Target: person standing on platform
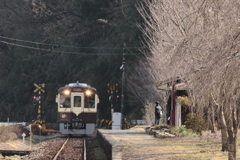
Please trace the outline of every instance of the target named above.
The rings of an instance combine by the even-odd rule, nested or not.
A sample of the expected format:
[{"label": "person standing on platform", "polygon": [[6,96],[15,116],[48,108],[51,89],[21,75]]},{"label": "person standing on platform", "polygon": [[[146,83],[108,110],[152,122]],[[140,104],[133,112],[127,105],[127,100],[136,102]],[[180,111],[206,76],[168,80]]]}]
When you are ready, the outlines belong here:
[{"label": "person standing on platform", "polygon": [[156,104],[155,108],[155,125],[159,125],[160,120],[162,116],[162,107],[160,106],[158,101],[154,103]]}]

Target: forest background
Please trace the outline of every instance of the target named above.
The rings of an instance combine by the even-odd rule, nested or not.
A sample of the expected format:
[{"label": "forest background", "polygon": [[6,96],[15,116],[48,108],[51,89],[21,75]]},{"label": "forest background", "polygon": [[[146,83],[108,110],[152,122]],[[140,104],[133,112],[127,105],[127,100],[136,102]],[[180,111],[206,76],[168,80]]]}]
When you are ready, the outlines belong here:
[{"label": "forest background", "polygon": [[[99,118],[110,119],[111,115],[109,97],[107,92],[108,88],[107,84],[121,84],[122,69],[121,71],[123,48],[125,42],[126,60],[125,110],[126,116],[132,119],[142,118],[144,105],[146,99],[151,102],[156,100],[157,96],[154,94],[155,86],[140,87],[142,83],[146,83],[151,84],[146,76],[137,71],[140,59],[144,59],[141,40],[142,34],[138,26],[143,20],[136,8],[136,4],[140,3],[142,0],[77,0],[10,0],[0,0],[0,83],[0,121],[7,121],[7,117],[12,121],[25,121],[29,122],[37,118],[37,106],[32,105],[32,100],[33,92],[35,88],[34,83],[39,84],[45,83],[45,95],[44,104],[42,108],[42,118],[49,122],[56,122],[57,118],[57,107],[55,100],[58,88],[77,81],[81,83],[86,83],[97,89],[100,98],[99,111]],[[117,112],[121,112],[121,105],[119,102],[114,105]],[[132,85],[138,86],[138,91]]]},{"label": "forest background", "polygon": [[[214,133],[215,129],[221,129],[222,141],[222,151],[228,151],[229,159],[236,159],[237,145],[236,141],[240,122],[240,91],[239,87],[240,79],[238,72],[240,68],[239,62],[240,38],[240,2],[233,0],[186,0],[182,1],[176,0],[95,0],[53,0],[49,1],[43,0],[0,0],[0,79],[1,83],[0,90],[0,120],[5,122],[9,116],[11,121],[30,121],[37,117],[37,107],[32,105],[32,97],[35,84],[46,83],[45,104],[42,109],[44,119],[48,122],[56,122],[57,107],[55,101],[58,88],[76,81],[89,84],[97,89],[100,97],[99,112],[99,118],[110,119],[111,113],[107,84],[121,84],[122,72],[122,55],[126,51],[126,69],[124,85],[125,93],[125,116],[129,119],[139,119],[144,115],[144,105],[153,110],[153,103],[158,99],[163,107],[168,103],[169,96],[162,94],[170,88],[160,91],[156,89],[156,85],[166,80],[174,83],[174,78],[178,77],[188,84],[186,89],[191,102],[188,106],[191,112],[195,112],[202,116],[207,116]],[[114,111],[122,111],[119,102],[114,107]],[[123,46],[124,42],[127,47]]]}]

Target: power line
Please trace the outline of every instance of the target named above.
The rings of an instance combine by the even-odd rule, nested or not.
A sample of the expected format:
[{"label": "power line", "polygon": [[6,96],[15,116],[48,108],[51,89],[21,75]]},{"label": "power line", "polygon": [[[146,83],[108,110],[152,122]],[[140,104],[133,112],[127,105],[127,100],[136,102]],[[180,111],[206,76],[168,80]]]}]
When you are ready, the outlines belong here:
[{"label": "power line", "polygon": [[124,48],[128,50],[131,54],[139,58],[141,57],[138,56],[134,53],[127,47],[125,43],[124,44]]},{"label": "power line", "polygon": [[[66,45],[50,44],[40,42],[36,42],[24,40],[12,38],[1,36],[0,37],[0,38],[10,40],[16,41],[29,43],[39,45],[54,46],[60,47],[71,48],[75,48],[90,49],[101,49],[116,50],[122,50],[122,48],[114,47],[86,47],[70,46]],[[133,49],[135,48],[136,49],[144,48],[142,47],[127,47]]]},{"label": "power line", "polygon": [[[5,41],[0,41],[1,42],[6,44],[20,47],[25,48],[31,49],[44,51],[51,52],[60,53],[73,54],[88,55],[112,55],[121,56],[121,54],[117,54],[105,53],[88,53],[72,52],[61,51],[53,50],[45,49],[37,47],[33,47],[19,44],[7,42]],[[144,54],[142,53],[132,53],[135,54]]]}]

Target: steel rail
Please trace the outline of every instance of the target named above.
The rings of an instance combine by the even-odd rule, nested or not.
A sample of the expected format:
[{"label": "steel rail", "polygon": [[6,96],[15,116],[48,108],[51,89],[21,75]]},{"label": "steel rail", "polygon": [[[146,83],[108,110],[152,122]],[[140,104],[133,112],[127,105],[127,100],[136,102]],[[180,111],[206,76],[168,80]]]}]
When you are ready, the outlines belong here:
[{"label": "steel rail", "polygon": [[84,160],[87,160],[86,155],[86,141],[84,137],[84,148],[83,146],[84,152]]},{"label": "steel rail", "polygon": [[54,160],[56,160],[63,149],[67,143],[69,139],[69,137],[64,143],[61,148],[58,152],[53,159]]}]

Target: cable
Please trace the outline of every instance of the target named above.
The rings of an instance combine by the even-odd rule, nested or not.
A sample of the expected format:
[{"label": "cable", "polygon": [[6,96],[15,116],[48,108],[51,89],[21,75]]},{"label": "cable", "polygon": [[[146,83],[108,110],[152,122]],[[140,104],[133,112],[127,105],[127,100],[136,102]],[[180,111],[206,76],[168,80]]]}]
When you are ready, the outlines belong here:
[{"label": "cable", "polygon": [[138,56],[134,53],[125,45],[124,46],[130,53],[139,58],[141,57]]},{"label": "cable", "polygon": [[[73,54],[88,55],[111,55],[122,56],[122,54],[113,54],[109,53],[111,54],[105,53],[87,53],[73,52],[59,51],[46,49],[33,47],[29,46],[22,45],[20,44],[12,43],[4,41],[0,41],[0,42],[10,45],[21,47],[31,49],[44,51],[51,52],[62,53]],[[142,53],[134,53],[137,54],[144,54]]]},{"label": "cable", "polygon": [[[1,36],[0,37],[0,38],[4,39],[17,41],[22,42],[30,43],[34,44],[38,44],[39,46],[39,44],[43,45],[52,46],[57,46],[69,48],[76,48],[91,49],[107,49],[112,50],[110,49],[115,50],[119,50],[123,48],[119,48],[103,47],[82,47],[72,46],[64,45],[50,44],[38,42],[29,41],[23,40],[12,38]],[[135,48],[139,49],[140,48],[144,48],[142,47],[128,47],[131,48]]]}]

